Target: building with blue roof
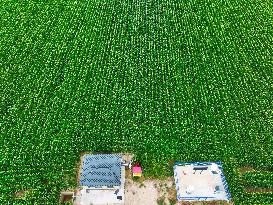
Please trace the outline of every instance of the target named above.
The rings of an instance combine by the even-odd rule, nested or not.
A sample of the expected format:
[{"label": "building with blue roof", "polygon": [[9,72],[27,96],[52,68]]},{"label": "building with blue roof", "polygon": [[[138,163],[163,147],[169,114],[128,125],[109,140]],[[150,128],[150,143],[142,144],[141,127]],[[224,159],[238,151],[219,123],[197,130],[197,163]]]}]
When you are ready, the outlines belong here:
[{"label": "building with blue roof", "polygon": [[106,205],[124,205],[125,166],[124,167],[123,162],[122,155],[118,154],[87,154],[83,156],[79,181],[80,189],[76,200],[77,204],[84,205]]},{"label": "building with blue roof", "polygon": [[84,155],[82,167],[82,170],[80,178],[80,186],[83,186],[91,188],[91,187],[96,188],[110,188],[117,187],[121,185],[121,175],[122,159],[121,155],[117,154],[99,154],[95,155],[87,154],[89,155]]}]

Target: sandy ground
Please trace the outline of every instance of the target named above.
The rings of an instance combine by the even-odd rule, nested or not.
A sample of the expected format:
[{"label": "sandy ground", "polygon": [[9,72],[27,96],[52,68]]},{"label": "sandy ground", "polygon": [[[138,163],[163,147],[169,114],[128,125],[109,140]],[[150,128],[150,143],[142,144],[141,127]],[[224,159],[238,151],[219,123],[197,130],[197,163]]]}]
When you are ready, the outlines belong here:
[{"label": "sandy ground", "polygon": [[[125,191],[125,205],[177,205],[176,194],[174,179],[172,178],[168,178],[164,180],[152,180],[150,179],[146,180],[145,181],[143,177],[136,181],[132,180],[132,175],[130,170],[126,170]],[[134,157],[128,153],[123,155],[123,159],[127,161],[129,161]]]},{"label": "sandy ground", "polygon": [[177,204],[176,199],[176,193],[173,179],[169,178],[165,180],[149,180],[141,181],[141,180],[136,182],[129,178],[127,178],[127,180],[125,184],[125,205],[140,205],[138,204],[147,205],[175,205]]}]

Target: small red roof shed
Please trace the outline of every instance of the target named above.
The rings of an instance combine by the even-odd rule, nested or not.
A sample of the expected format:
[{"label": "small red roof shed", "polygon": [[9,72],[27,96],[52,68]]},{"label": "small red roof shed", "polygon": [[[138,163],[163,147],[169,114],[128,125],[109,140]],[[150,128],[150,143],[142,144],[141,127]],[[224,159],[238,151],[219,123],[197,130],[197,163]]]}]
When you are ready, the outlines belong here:
[{"label": "small red roof shed", "polygon": [[133,168],[133,176],[141,177],[142,175],[142,168],[140,166],[136,166],[134,167]]}]

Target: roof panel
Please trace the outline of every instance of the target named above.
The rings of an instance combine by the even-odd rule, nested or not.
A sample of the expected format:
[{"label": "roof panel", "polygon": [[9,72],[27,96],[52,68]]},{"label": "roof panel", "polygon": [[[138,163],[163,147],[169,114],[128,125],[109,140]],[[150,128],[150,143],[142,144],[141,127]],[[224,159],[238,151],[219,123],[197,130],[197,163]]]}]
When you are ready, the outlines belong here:
[{"label": "roof panel", "polygon": [[122,160],[121,155],[117,154],[106,154],[92,155],[88,154],[90,155],[84,155],[82,170],[80,180],[80,185],[83,186],[93,187],[110,186],[120,186],[121,184],[121,166]]}]

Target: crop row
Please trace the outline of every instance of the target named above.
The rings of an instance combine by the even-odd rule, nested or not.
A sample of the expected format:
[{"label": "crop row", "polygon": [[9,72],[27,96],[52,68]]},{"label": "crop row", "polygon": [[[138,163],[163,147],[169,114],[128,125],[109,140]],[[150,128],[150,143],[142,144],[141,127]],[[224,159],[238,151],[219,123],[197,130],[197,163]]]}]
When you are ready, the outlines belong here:
[{"label": "crop row", "polygon": [[271,172],[247,172],[242,175],[242,179],[244,180],[244,185],[248,188],[272,188],[273,190],[273,173]]},{"label": "crop row", "polygon": [[[232,170],[236,168],[228,165],[230,161],[235,161],[237,166],[272,167],[273,158],[272,147],[272,92],[273,34],[271,28],[273,24],[272,10],[268,1],[259,2],[254,0],[222,1],[207,0],[203,1],[149,0],[118,1],[100,0],[58,1],[52,0],[46,2],[20,1],[6,1],[0,4],[0,62],[1,114],[0,162],[0,204],[24,204],[53,204],[58,201],[57,197],[60,190],[76,186],[76,175],[75,168],[83,151],[113,152],[132,152],[143,165],[145,176],[158,177],[172,175],[172,161],[212,161],[221,160],[225,166],[224,170],[236,204],[245,204],[248,199],[253,204],[269,204],[271,195],[267,193],[256,194],[244,193],[242,188],[235,179]],[[254,175],[247,173],[242,178],[252,186],[263,186],[272,179],[271,175]],[[19,199],[13,196],[22,189],[27,189],[26,199]]]}]

